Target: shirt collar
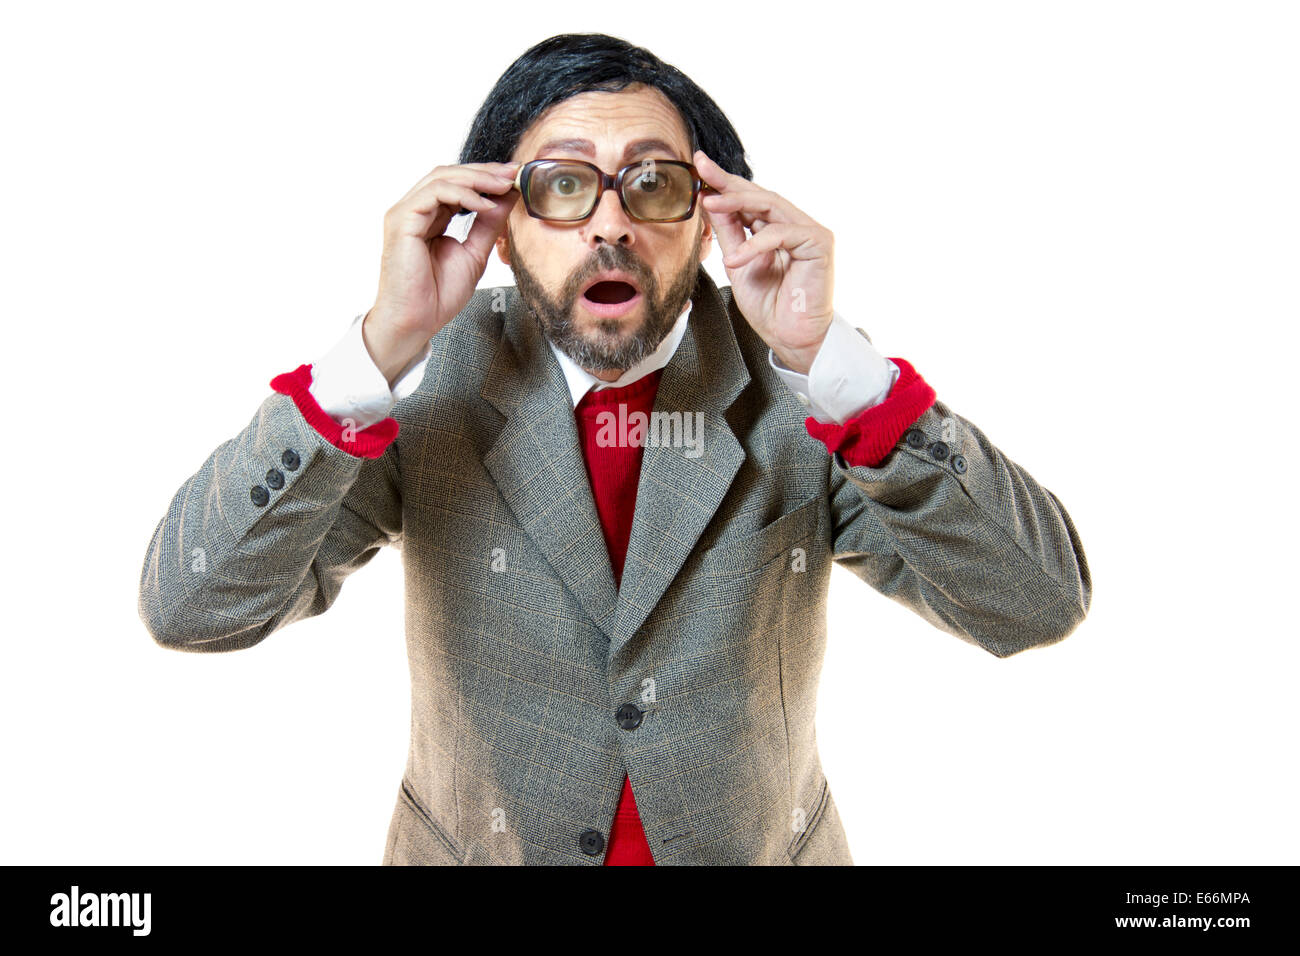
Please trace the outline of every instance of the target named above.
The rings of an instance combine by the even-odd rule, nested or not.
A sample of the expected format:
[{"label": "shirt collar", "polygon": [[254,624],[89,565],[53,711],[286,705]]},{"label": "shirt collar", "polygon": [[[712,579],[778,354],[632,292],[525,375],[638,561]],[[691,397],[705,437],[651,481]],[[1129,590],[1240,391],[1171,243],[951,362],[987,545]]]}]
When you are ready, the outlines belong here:
[{"label": "shirt collar", "polygon": [[574,408],[590,389],[616,388],[631,384],[648,374],[667,365],[671,359],[684,335],[692,305],[689,301],[685,309],[669,332],[654,351],[640,362],[630,368],[616,381],[604,382],[576,364],[571,358],[548,339],[548,343],[558,359],[565,376]]}]

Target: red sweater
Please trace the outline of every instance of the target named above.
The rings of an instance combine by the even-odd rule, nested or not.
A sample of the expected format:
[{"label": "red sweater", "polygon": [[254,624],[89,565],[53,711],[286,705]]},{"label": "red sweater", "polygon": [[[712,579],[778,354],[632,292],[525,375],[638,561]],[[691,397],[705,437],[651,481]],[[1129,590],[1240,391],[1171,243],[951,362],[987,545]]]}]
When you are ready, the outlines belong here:
[{"label": "red sweater", "polygon": [[[615,421],[628,419],[636,410],[648,415],[653,409],[662,368],[622,387],[589,390],[575,407],[576,422],[593,494],[617,585],[621,585],[621,577],[630,535],[644,446],[620,443],[602,447],[596,440],[602,422],[597,419],[603,413],[612,414]],[[639,817],[629,779],[625,776],[622,792],[609,835],[605,865],[655,865]],[[618,415],[621,403],[627,406],[626,416]]]},{"label": "red sweater", "polygon": [[[644,445],[616,444],[603,447],[596,441],[600,412],[613,412],[617,420],[619,403],[626,403],[628,416],[635,411],[652,412],[662,372],[661,368],[624,387],[589,390],[575,407],[575,418],[595,502],[617,585],[620,581],[630,535]],[[901,373],[886,399],[842,425],[822,423],[810,416],[804,420],[809,434],[822,441],[830,452],[840,452],[848,464],[876,466],[935,399],[936,393],[903,358],[891,357]],[[293,372],[274,377],[270,384],[275,391],[291,396],[307,421],[333,445],[360,457],[378,458],[397,435],[398,423],[391,417],[355,433],[352,443],[342,444],[343,427],[320,408],[310,393],[311,365],[303,365]],[[629,779],[625,777],[621,795],[610,830],[605,865],[655,865],[640,819]]]}]

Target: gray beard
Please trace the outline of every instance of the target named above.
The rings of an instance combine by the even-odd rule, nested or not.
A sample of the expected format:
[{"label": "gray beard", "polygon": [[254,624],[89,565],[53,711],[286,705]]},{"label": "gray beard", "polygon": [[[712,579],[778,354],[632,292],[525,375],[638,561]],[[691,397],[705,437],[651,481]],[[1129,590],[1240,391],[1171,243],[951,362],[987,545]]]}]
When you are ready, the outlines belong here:
[{"label": "gray beard", "polygon": [[[626,247],[602,243],[589,260],[569,277],[558,298],[551,298],[534,275],[516,257],[512,257],[511,266],[519,293],[545,337],[580,367],[589,371],[625,371],[651,355],[671,330],[690,299],[698,278],[700,241],[697,240],[691,256],[661,297],[654,273]],[[574,326],[573,317],[575,305],[583,287],[595,274],[608,269],[619,269],[636,278],[643,294],[644,318],[640,327],[630,334],[624,333],[620,320],[596,320],[594,340],[582,336]]]}]

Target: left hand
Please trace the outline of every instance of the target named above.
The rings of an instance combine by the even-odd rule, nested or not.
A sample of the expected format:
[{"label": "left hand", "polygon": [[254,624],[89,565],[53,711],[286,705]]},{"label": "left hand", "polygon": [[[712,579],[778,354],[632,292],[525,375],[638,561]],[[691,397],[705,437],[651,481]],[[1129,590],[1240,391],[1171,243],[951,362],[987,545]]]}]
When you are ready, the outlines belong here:
[{"label": "left hand", "polygon": [[832,319],[833,271],[833,234],[780,196],[721,168],[699,149],[692,159],[702,179],[715,191],[702,196],[702,206],[716,234],[736,304],[749,323],[786,366],[807,375]]}]

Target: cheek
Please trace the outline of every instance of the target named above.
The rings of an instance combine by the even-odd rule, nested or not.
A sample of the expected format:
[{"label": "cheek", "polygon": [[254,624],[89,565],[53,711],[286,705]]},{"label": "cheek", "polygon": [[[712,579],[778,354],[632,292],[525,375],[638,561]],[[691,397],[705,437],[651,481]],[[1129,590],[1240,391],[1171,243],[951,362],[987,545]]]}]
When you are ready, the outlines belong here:
[{"label": "cheek", "polygon": [[647,252],[658,279],[661,289],[674,280],[684,267],[696,264],[692,257],[695,233],[691,232],[687,237],[676,236]]},{"label": "cheek", "polygon": [[520,236],[516,234],[516,241],[512,249],[530,273],[539,280],[553,294],[558,293],[583,261],[566,247],[562,237],[550,237],[543,235]]},{"label": "cheek", "polygon": [[522,222],[511,221],[510,248],[512,256],[530,272],[540,277],[546,273],[547,256],[546,244],[538,239],[533,229],[526,219]]}]

